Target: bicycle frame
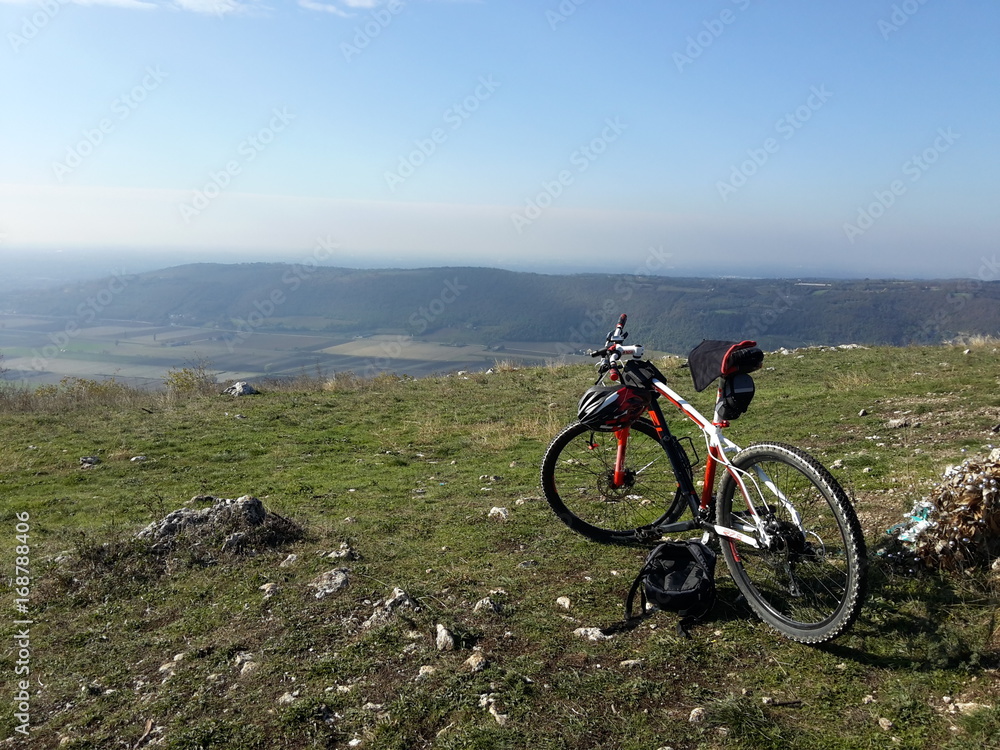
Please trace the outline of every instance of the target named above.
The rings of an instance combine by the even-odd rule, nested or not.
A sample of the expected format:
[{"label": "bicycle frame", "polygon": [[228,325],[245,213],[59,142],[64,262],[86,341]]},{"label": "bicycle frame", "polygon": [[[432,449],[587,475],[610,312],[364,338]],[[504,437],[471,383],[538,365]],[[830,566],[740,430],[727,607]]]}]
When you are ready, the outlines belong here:
[{"label": "bicycle frame", "polygon": [[[705,438],[707,452],[703,487],[700,496],[694,486],[693,477],[687,466],[687,459],[677,453],[683,449],[672,434],[658,402],[654,401],[647,413],[671,462],[678,485],[687,498],[695,520],[679,522],[656,528],[658,532],[669,533],[700,528],[711,533],[755,547],[767,544],[769,536],[763,528],[742,475],[747,474],[733,466],[726,454],[738,452],[741,448],[721,432],[729,422],[709,420],[678,393],[658,379],[653,379],[652,385],[658,393],[698,426]],[[733,528],[719,525],[705,518],[711,503],[717,472],[720,465],[728,472],[746,498],[759,536],[753,537]],[[618,443],[616,463],[614,472],[615,482],[619,483],[624,476],[624,464],[630,430],[626,427],[615,432]],[[758,477],[752,480],[755,485],[759,481],[769,486],[780,501],[785,500],[764,472],[758,470]],[[798,517],[791,505],[786,503],[798,523]]]}]

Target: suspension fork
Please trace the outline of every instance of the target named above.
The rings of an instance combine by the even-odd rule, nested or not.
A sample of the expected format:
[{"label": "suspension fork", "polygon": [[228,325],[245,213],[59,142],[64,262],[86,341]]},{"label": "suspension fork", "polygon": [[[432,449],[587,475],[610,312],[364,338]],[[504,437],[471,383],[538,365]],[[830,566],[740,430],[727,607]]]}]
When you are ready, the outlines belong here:
[{"label": "suspension fork", "polygon": [[615,432],[617,443],[617,450],[612,483],[614,488],[618,488],[623,486],[626,480],[625,462],[630,429],[626,427]]}]

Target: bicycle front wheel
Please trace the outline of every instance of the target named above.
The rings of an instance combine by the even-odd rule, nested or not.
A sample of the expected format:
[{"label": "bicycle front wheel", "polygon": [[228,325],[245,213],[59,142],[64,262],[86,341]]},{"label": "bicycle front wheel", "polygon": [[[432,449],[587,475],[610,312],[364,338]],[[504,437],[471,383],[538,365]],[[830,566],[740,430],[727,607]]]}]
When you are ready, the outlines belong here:
[{"label": "bicycle front wheel", "polygon": [[595,541],[624,544],[650,544],[658,540],[660,535],[650,531],[650,527],[676,521],[687,506],[686,499],[679,491],[669,458],[660,443],[655,428],[644,419],[632,424],[627,445],[623,483],[616,485],[614,477],[618,447],[617,436],[611,432],[596,431],[578,422],[569,425],[555,437],[546,451],[541,468],[541,483],[546,498],[556,515],[573,530]]},{"label": "bicycle front wheel", "polygon": [[[747,489],[745,496],[729,473],[720,486],[716,521],[721,526],[743,528],[747,534],[758,538],[760,548],[722,537],[722,552],[732,577],[757,615],[785,636],[803,643],[821,643],[842,634],[856,619],[865,594],[867,574],[867,553],[860,525],[846,493],[824,467],[802,450],[778,443],[755,444],[735,455],[732,463]],[[748,529],[752,523],[749,502],[764,524],[765,537]]]}]

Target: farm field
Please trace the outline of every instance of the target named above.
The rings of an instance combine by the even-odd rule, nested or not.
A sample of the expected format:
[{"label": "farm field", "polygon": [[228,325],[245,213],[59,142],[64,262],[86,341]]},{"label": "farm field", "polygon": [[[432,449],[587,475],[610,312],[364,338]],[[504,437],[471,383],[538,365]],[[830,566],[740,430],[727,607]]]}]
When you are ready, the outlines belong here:
[{"label": "farm field", "polygon": [[556,342],[517,342],[488,348],[479,344],[453,345],[400,334],[353,336],[318,333],[290,333],[261,330],[229,331],[178,325],[163,326],[136,321],[95,321],[91,324],[67,324],[65,318],[0,314],[0,349],[8,379],[30,384],[54,384],[64,377],[112,378],[141,387],[160,387],[167,371],[203,363],[222,380],[252,379],[258,377],[296,377],[304,372],[332,374],[350,372],[367,377],[386,371],[414,377],[459,370],[483,370],[492,367],[498,359],[523,364],[541,364],[556,357]]}]

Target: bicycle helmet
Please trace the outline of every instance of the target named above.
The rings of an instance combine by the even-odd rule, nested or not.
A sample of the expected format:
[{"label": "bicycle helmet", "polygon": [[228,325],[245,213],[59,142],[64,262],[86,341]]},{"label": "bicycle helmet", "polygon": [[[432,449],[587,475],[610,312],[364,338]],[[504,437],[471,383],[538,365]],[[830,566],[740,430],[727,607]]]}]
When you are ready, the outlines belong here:
[{"label": "bicycle helmet", "polygon": [[625,386],[595,386],[589,388],[580,399],[578,406],[578,418],[584,424],[596,430],[611,431],[627,426],[637,419],[649,406],[648,393]]}]

